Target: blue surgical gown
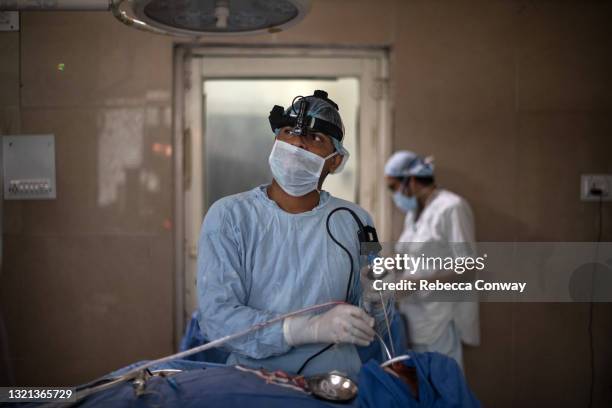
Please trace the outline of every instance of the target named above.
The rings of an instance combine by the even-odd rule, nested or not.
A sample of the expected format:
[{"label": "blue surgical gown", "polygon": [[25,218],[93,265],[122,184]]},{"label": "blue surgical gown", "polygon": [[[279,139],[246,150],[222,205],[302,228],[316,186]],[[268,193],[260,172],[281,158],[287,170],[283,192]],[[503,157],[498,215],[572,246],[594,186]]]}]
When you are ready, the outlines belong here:
[{"label": "blue surgical gown", "polygon": [[[210,341],[235,333],[283,314],[309,306],[331,301],[344,301],[350,274],[350,262],[346,253],[331,239],[326,230],[326,218],[334,208],[347,207],[353,210],[365,225],[373,225],[369,214],[356,204],[333,197],[325,191],[321,192],[319,204],[311,211],[295,214],[286,212],[267,196],[267,185],[263,185],[252,190],[220,199],[211,206],[202,225],[199,242],[197,284],[199,308],[198,319],[204,337]],[[283,336],[282,321],[224,344],[230,354],[226,363],[296,373],[308,358],[323,348],[327,344],[311,344],[295,347],[289,346]],[[349,250],[353,258],[353,278],[348,301],[358,306],[360,298],[359,272],[362,261],[359,256],[358,225],[347,211],[341,210],[331,215],[330,228],[335,238]],[[355,346],[351,344],[338,344],[310,361],[302,373],[307,375],[338,370],[356,377],[361,365]],[[384,326],[384,314],[378,313],[374,316],[379,330]]]}]

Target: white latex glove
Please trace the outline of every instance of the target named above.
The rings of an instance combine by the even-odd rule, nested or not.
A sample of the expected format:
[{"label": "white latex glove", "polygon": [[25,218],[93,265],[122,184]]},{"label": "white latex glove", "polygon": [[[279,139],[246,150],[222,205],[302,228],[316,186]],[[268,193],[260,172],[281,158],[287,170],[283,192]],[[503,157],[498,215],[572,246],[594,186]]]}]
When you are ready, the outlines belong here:
[{"label": "white latex glove", "polygon": [[293,346],[314,343],[350,343],[365,346],[369,345],[373,339],[375,334],[373,328],[375,320],[363,310],[355,306],[345,304],[336,306],[323,314],[291,317],[284,320],[283,329],[284,336],[288,344]]}]

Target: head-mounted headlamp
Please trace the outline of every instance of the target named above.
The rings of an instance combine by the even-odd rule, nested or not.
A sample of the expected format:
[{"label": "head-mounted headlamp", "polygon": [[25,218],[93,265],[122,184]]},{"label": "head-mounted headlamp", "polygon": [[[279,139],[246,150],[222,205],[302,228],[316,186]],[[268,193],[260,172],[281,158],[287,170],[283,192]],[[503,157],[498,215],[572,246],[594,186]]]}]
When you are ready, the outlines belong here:
[{"label": "head-mounted headlamp", "polygon": [[317,98],[326,102],[337,111],[339,110],[338,105],[329,98],[327,92],[320,90],[316,90],[313,95],[306,97],[299,96],[294,99],[291,108],[286,110],[281,106],[275,105],[269,115],[269,121],[273,131],[288,126],[293,127],[292,134],[300,136],[313,132],[320,132],[342,142],[343,138],[343,130],[335,124],[326,120],[308,115],[310,102],[311,98]]}]

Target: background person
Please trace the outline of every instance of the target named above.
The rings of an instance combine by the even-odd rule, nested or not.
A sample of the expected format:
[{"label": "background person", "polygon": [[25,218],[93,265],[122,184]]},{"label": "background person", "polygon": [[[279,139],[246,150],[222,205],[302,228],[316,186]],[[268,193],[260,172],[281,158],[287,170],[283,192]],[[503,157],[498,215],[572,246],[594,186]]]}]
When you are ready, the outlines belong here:
[{"label": "background person", "polygon": [[[462,256],[460,252],[466,248],[473,248],[475,243],[473,215],[469,205],[465,200],[456,194],[436,187],[433,162],[410,151],[398,151],[391,156],[384,167],[387,186],[392,193],[395,205],[406,214],[404,228],[399,239],[398,253],[407,253],[413,256],[420,256],[424,246],[446,248],[451,256]],[[452,357],[462,366],[462,342],[469,345],[478,345],[480,341],[478,303],[465,301],[457,302],[429,300],[431,293],[427,291],[417,291],[399,301],[399,309],[406,319],[408,327],[408,334],[412,349],[419,352],[436,351]],[[421,270],[407,278],[450,279],[457,277],[454,272],[430,271]]]}]

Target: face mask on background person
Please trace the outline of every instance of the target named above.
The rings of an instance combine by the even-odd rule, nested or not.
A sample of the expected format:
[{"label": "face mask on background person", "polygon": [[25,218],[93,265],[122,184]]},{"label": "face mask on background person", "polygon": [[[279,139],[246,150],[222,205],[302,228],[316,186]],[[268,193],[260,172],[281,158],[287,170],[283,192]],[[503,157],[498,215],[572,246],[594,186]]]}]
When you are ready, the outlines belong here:
[{"label": "face mask on background person", "polygon": [[416,197],[413,195],[412,197],[408,197],[404,195],[402,190],[404,189],[405,181],[400,185],[400,187],[393,195],[393,200],[395,204],[399,209],[405,213],[415,210],[418,206]]},{"label": "face mask on background person", "polygon": [[317,189],[322,170],[326,160],[338,154],[338,152],[333,153],[324,158],[299,147],[293,145],[276,139],[269,158],[269,165],[274,178],[281,188],[288,194],[295,197],[303,196],[312,191]]}]

